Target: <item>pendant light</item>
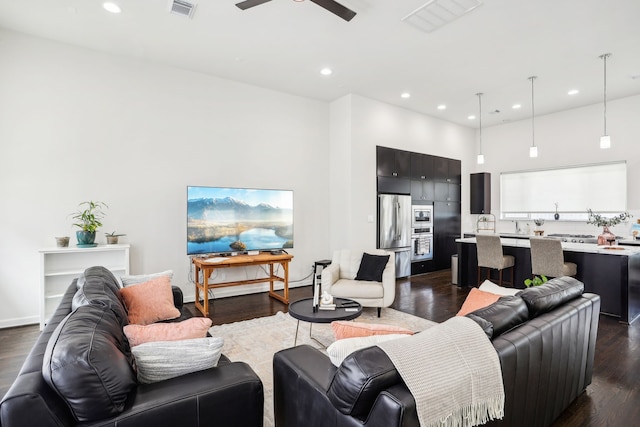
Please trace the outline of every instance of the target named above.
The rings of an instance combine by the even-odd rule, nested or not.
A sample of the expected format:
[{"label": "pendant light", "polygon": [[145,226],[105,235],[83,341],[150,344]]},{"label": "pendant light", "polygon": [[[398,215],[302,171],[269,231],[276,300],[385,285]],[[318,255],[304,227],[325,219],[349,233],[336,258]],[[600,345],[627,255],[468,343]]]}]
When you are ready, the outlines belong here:
[{"label": "pendant light", "polygon": [[479,149],[480,147],[479,153],[477,156],[477,164],[484,164],[484,156],[482,153],[482,108],[481,97],[484,93],[475,93],[478,97],[479,107]]},{"label": "pendant light", "polygon": [[534,82],[537,76],[531,76],[528,78],[531,82],[531,97],[532,119],[532,144],[529,151],[529,157],[533,158],[538,157],[538,152],[537,147],[535,144],[535,124],[534,119],[535,121],[534,98]]},{"label": "pendant light", "polygon": [[611,56],[611,53],[606,53],[599,56],[603,59],[604,67],[604,103],[603,101],[604,109],[604,134],[600,138],[600,149],[606,149],[610,148],[611,144],[610,137],[607,132],[607,109],[606,105],[607,99],[607,94],[606,90],[607,84],[607,76],[606,72],[607,70],[606,66],[607,62],[607,58]]}]

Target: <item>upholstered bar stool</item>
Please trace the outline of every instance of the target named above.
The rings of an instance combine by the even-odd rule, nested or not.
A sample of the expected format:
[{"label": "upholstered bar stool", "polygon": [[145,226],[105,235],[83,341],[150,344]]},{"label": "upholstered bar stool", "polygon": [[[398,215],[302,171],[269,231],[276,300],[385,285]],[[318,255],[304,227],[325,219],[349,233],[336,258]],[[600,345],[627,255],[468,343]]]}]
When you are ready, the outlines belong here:
[{"label": "upholstered bar stool", "polygon": [[487,235],[477,234],[476,239],[478,267],[478,284],[482,282],[481,268],[488,268],[487,278],[489,280],[492,268],[499,270],[499,285],[503,285],[503,269],[511,269],[511,282],[504,282],[513,286],[514,276],[514,270],[515,258],[510,255],[504,255],[501,242],[500,237],[496,235]]},{"label": "upholstered bar stool", "polygon": [[574,263],[564,261],[564,257],[561,240],[549,238],[530,238],[532,272],[533,276],[542,275],[549,277],[576,276],[578,266]]}]

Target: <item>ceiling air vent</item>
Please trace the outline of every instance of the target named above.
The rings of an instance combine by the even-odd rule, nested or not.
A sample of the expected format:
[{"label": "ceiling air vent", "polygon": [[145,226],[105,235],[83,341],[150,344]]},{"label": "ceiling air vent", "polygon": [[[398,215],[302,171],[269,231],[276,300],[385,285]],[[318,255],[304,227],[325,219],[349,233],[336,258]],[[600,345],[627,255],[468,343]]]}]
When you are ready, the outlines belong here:
[{"label": "ceiling air vent", "polygon": [[474,10],[482,4],[482,0],[432,0],[418,8],[403,18],[402,21],[408,23],[425,32],[430,33],[460,17]]},{"label": "ceiling air vent", "polygon": [[179,0],[171,0],[169,4],[169,9],[170,13],[190,18],[192,18],[196,5],[185,1]]}]

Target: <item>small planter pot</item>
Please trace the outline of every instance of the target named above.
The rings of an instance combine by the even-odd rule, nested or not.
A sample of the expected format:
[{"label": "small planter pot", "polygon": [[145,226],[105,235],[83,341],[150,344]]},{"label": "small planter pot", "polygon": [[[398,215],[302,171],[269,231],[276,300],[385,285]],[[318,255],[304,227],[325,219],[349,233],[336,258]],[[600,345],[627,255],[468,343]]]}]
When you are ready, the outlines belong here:
[{"label": "small planter pot", "polygon": [[106,236],[107,244],[118,244],[119,238],[119,236],[110,236],[108,235]]},{"label": "small planter pot", "polygon": [[95,243],[95,231],[93,232],[84,231],[80,230],[81,231],[76,231],[76,235],[78,243],[77,246],[80,247],[94,247],[98,245]]},{"label": "small planter pot", "polygon": [[63,237],[56,237],[56,243],[57,247],[68,247],[70,238],[67,236]]}]

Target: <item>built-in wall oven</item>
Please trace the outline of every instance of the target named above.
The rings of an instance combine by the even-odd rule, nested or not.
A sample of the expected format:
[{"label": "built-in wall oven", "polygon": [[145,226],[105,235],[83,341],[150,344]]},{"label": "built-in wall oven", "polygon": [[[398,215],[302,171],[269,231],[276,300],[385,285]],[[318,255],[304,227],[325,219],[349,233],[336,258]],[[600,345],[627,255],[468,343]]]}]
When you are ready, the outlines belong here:
[{"label": "built-in wall oven", "polygon": [[411,258],[412,262],[428,260],[433,258],[433,205],[412,205],[412,224],[411,247]]}]

